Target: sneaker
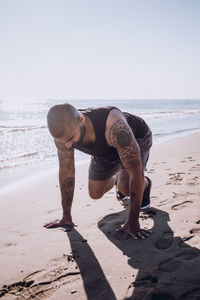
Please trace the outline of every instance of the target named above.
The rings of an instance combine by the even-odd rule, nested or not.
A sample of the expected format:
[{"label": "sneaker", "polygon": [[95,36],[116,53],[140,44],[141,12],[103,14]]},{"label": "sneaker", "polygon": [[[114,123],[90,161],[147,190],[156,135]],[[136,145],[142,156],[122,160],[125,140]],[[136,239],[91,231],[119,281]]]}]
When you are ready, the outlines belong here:
[{"label": "sneaker", "polygon": [[147,179],[148,183],[148,185],[145,190],[143,194],[142,204],[141,206],[141,210],[142,210],[146,209],[150,207],[150,192],[152,184],[151,180],[147,177],[144,177]]}]

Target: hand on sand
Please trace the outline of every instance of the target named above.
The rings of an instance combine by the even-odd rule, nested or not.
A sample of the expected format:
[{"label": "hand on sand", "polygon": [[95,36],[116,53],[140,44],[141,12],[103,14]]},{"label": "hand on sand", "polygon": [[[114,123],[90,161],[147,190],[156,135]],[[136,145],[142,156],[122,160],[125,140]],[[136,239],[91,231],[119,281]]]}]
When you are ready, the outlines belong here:
[{"label": "hand on sand", "polygon": [[129,235],[130,235],[135,239],[145,239],[150,236],[150,235],[152,232],[151,230],[147,230],[143,229],[140,228],[139,222],[133,222],[132,220],[128,220],[123,226],[120,230],[121,231],[127,231]]},{"label": "hand on sand", "polygon": [[55,220],[44,225],[43,226],[48,229],[56,228],[61,227],[62,227],[66,229],[66,231],[70,231],[75,227],[77,227],[77,225],[76,225],[71,221],[67,221],[63,219],[59,220]]}]

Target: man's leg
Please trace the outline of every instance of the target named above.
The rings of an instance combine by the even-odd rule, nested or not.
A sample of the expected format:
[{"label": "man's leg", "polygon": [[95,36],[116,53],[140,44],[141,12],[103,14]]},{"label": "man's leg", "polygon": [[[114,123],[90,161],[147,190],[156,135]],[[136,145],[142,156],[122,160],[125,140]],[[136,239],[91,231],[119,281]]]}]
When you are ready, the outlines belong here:
[{"label": "man's leg", "polygon": [[[122,193],[126,196],[129,196],[129,176],[126,170],[124,169],[120,169],[118,173],[115,175],[105,180],[95,180],[89,179],[88,184],[88,188],[90,197],[93,199],[99,199],[107,192],[111,189],[112,189],[115,184],[117,185],[117,187],[121,193]],[[144,176],[144,191],[147,186],[148,184],[148,182],[147,180]]]},{"label": "man's leg", "polygon": [[89,179],[88,184],[88,188],[90,197],[93,199],[99,199],[107,192],[111,189],[112,189],[116,182],[116,175],[113,176],[105,180],[95,180]]},{"label": "man's leg", "polygon": [[[120,169],[117,175],[117,188],[120,192],[126,196],[129,196],[129,175],[127,171],[125,170],[127,169]],[[148,182],[146,178],[144,176],[144,191],[148,185]]]}]

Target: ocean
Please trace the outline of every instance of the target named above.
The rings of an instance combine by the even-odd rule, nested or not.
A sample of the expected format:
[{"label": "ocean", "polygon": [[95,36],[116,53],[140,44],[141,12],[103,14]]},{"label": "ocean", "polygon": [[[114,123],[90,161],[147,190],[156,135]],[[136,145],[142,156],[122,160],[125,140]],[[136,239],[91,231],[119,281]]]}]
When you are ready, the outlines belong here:
[{"label": "ocean", "polygon": [[[196,100],[53,100],[30,102],[25,103],[17,102],[13,103],[0,100],[0,188],[6,185],[14,183],[23,178],[34,173],[46,171],[57,166],[57,158],[56,149],[53,140],[48,131],[46,120],[46,116],[49,108],[55,104],[69,102],[77,108],[98,107],[98,106],[111,105],[116,106],[122,110],[135,114],[143,118],[152,130],[153,134],[153,141],[154,145],[166,142],[173,139],[196,132],[200,130],[200,101]],[[76,163],[80,163],[90,157],[76,150]]]}]

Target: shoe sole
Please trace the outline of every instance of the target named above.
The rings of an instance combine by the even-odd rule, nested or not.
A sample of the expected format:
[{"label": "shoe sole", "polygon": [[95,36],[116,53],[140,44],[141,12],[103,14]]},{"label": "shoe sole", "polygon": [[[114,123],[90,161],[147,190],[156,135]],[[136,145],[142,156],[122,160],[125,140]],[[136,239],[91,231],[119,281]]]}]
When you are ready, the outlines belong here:
[{"label": "shoe sole", "polygon": [[149,209],[151,205],[149,203],[148,205],[141,207],[140,211],[141,209],[141,211],[147,209],[148,207]]}]

